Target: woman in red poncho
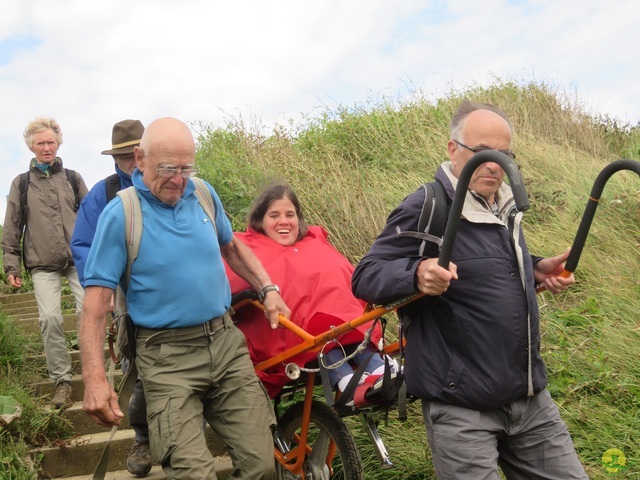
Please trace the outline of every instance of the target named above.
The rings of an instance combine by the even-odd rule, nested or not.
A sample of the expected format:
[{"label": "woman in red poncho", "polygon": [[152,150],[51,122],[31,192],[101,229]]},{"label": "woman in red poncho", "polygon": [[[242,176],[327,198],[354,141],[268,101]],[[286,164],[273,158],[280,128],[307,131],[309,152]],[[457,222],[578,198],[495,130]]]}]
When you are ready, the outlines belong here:
[{"label": "woman in red poncho", "polygon": [[[291,320],[310,333],[315,335],[362,315],[365,304],[354,297],[351,291],[351,278],[354,266],[327,241],[327,231],[318,226],[307,226],[303,218],[299,202],[293,190],[287,184],[274,184],[268,188],[256,199],[249,215],[249,226],[245,233],[236,233],[237,238],[247,245],[260,260],[273,282],[280,286],[282,297],[291,311]],[[282,328],[273,331],[264,319],[263,312],[254,307],[245,307],[234,315],[238,327],[245,334],[252,359],[256,364],[302,342],[295,334]],[[352,360],[356,365],[370,358],[366,371],[373,375],[382,375],[385,363],[375,347],[380,339],[380,327],[372,332],[371,342],[364,351],[357,354]],[[272,399],[289,380],[284,371],[284,364],[258,373]],[[328,371],[332,386],[344,390],[352,376],[354,369],[347,363]],[[344,347],[350,344],[354,348],[363,341],[365,331],[372,325],[368,323],[341,336],[337,341]],[[330,349],[334,344],[328,344],[324,351],[326,365],[334,365],[344,358],[343,349],[339,347]],[[227,268],[232,294],[250,288],[248,284]],[[301,366],[316,357],[316,353],[304,353],[291,360]]]}]

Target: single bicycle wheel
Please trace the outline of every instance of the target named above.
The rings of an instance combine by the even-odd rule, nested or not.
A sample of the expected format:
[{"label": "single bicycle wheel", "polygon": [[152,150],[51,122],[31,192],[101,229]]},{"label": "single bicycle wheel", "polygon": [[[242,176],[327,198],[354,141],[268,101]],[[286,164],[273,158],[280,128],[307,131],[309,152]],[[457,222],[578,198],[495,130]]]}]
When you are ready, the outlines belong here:
[{"label": "single bicycle wheel", "polygon": [[[305,458],[304,466],[305,480],[360,480],[364,479],[361,459],[352,435],[345,423],[341,420],[333,410],[324,403],[313,400],[307,444],[310,449]],[[290,449],[296,447],[301,429],[304,402],[299,402],[290,407],[284,414],[279,423],[280,434],[283,441]],[[280,463],[276,462],[276,480],[299,480],[296,476],[284,468]],[[330,466],[327,464],[332,445],[335,445],[335,454],[331,460]]]}]

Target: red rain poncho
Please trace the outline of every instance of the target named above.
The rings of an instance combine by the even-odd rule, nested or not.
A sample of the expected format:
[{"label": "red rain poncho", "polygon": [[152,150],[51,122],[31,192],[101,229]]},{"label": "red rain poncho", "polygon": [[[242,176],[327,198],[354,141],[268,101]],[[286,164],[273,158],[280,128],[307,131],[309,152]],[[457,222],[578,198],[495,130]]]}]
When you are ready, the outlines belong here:
[{"label": "red rain poncho", "polygon": [[[292,246],[286,247],[251,229],[244,233],[235,233],[236,237],[250,248],[259,259],[273,282],[280,287],[282,297],[291,311],[291,320],[309,332],[315,335],[362,315],[364,311],[365,303],[355,298],[351,291],[351,278],[354,266],[327,241],[327,232],[321,227],[312,225],[304,238]],[[235,313],[234,319],[241,331],[245,334],[250,354],[254,364],[268,359],[279,353],[300,343],[301,339],[291,332],[283,328],[272,330],[262,311],[252,306],[248,306]],[[272,398],[276,395],[289,380],[284,373],[284,365],[279,365],[266,372],[257,372]],[[338,338],[342,345],[360,343],[364,337],[364,332],[371,326],[370,322]],[[251,287],[226,266],[232,293],[237,293]],[[315,358],[318,353],[303,353],[292,359],[300,366]],[[376,326],[371,339],[376,345],[380,338],[380,328]]]}]

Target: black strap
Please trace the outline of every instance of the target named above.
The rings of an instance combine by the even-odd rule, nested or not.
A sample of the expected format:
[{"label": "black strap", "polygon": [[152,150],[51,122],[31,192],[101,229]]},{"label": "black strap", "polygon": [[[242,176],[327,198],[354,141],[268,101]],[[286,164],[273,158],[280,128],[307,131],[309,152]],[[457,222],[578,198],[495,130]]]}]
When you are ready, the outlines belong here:
[{"label": "black strap", "polygon": [[108,204],[116,196],[118,191],[121,190],[121,183],[119,175],[116,172],[105,179],[106,187],[106,200]]},{"label": "black strap", "polygon": [[72,187],[74,194],[75,203],[74,204],[74,212],[78,211],[80,203],[79,196],[79,190],[77,178],[75,171],[70,169],[64,169],[68,180]]},{"label": "black strap", "polygon": [[[121,411],[126,412],[128,407],[129,401],[134,389],[138,373],[135,362],[133,358],[129,364],[129,368],[122,381],[122,384],[118,398],[119,407]],[[111,435],[102,453],[98,464],[96,467],[92,480],[104,480],[108,468],[109,460],[110,443],[117,430],[117,426],[114,426],[111,431]]]},{"label": "black strap", "polygon": [[30,171],[28,171],[21,174],[20,175],[19,191],[20,201],[20,215],[18,228],[21,233],[23,232],[26,225],[26,221],[28,213],[27,196],[27,192],[29,187]]}]

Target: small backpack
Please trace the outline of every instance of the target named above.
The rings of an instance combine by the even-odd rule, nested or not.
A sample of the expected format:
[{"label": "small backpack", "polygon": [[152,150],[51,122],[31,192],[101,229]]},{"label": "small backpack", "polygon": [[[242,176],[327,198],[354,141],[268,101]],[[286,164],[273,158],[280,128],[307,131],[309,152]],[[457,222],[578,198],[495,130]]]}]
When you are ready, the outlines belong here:
[{"label": "small backpack", "polygon": [[[122,202],[125,216],[125,239],[127,247],[127,253],[126,282],[129,282],[132,264],[137,258],[143,230],[143,222],[140,201],[136,190],[133,186],[117,192]],[[110,347],[112,358],[115,363],[121,356],[131,360],[135,357],[135,342],[129,343],[129,337],[133,338],[135,333],[133,324],[127,312],[126,296],[119,286],[114,299],[115,314],[110,331],[110,342],[115,337],[115,349]],[[191,178],[195,185],[195,194],[200,205],[211,221],[215,234],[217,231],[215,217],[215,205],[211,193],[203,180],[196,178]]]}]

